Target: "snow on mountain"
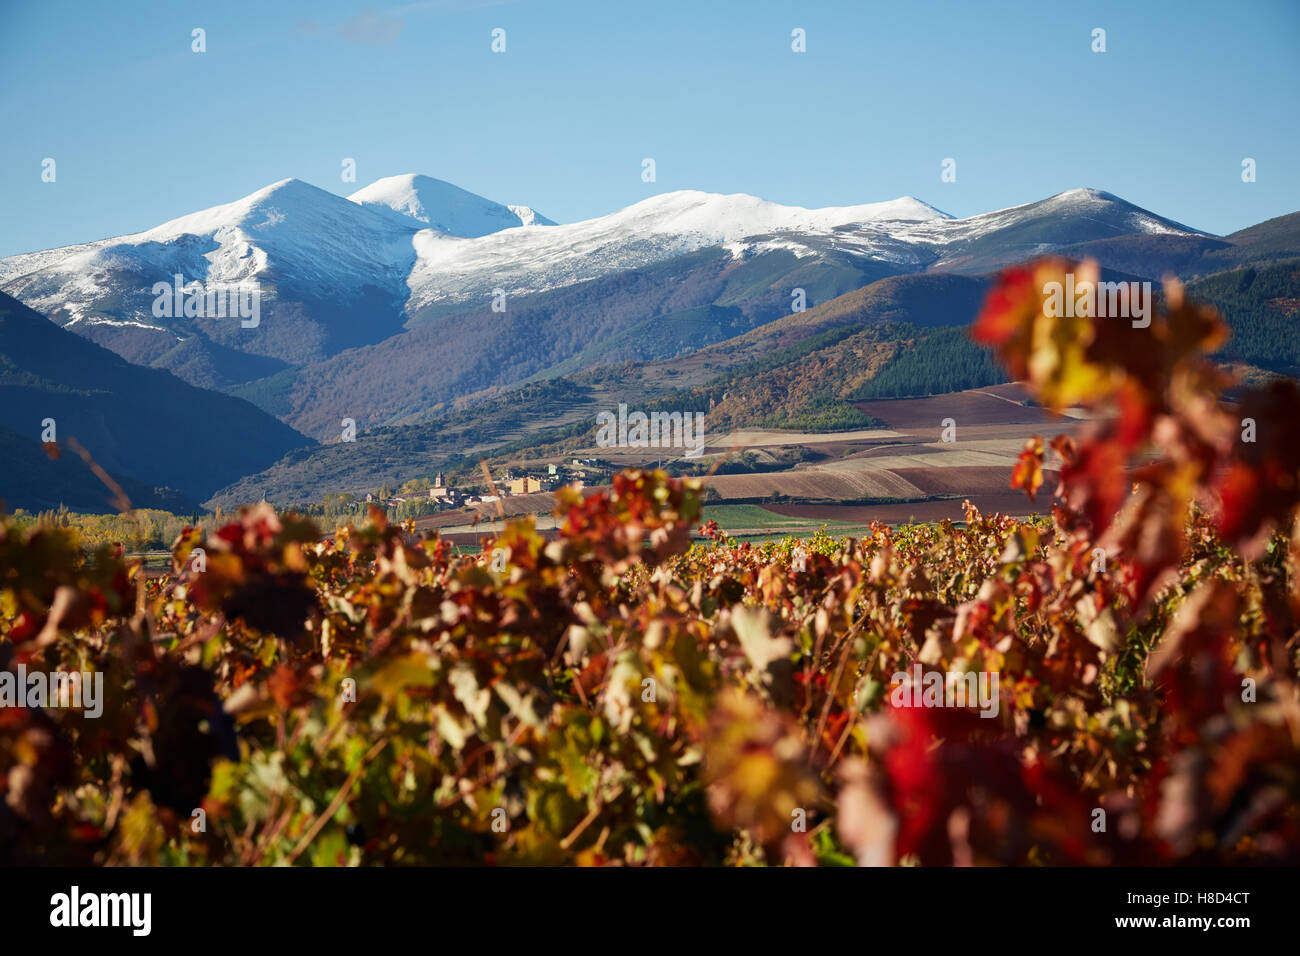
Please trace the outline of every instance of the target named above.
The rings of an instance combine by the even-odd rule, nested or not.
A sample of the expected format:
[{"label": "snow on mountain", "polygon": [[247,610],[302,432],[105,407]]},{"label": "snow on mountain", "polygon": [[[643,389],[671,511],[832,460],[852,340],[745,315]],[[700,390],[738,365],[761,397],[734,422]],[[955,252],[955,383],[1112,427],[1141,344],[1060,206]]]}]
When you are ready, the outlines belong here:
[{"label": "snow on mountain", "polygon": [[[505,206],[430,177],[410,174],[380,179],[345,199],[295,179],[283,180],[236,201],[175,219],[142,233],[0,260],[0,287],[66,325],[80,321],[162,328],[149,313],[149,287],[179,271],[188,279],[225,283],[259,276],[281,292],[290,287],[300,302],[327,302],[335,314],[374,292],[409,316],[433,304],[485,300],[498,288],[512,295],[543,291],[713,247],[739,259],[776,250],[804,257],[837,252],[887,262],[900,273],[936,267],[977,270],[1067,244],[1131,233],[1195,233],[1097,189],[1074,189],[1040,201],[958,220],[911,196],[872,204],[814,209],[780,205],[748,195],[679,191],[655,196],[608,215],[559,226],[525,206]],[[354,318],[350,341],[367,340],[361,318]]]},{"label": "snow on mountain", "polygon": [[875,221],[922,221],[951,218],[931,206],[911,197],[862,205],[813,209],[778,204],[745,194],[716,194],[690,190],[683,190],[652,197],[605,218],[629,228],[645,227],[659,233],[693,234],[708,237],[716,242],[779,232],[825,233],[842,226]]},{"label": "snow on mountain", "polygon": [[412,294],[408,312],[444,300],[460,300],[501,288],[511,293],[535,292],[649,264],[708,247],[725,246],[736,256],[782,248],[805,256],[829,245],[900,262],[913,260],[903,238],[918,224],[948,219],[948,215],[911,196],[874,204],[816,209],[780,205],[745,194],[726,195],[687,190],[654,196],[607,216],[542,230],[501,232],[466,240],[424,231],[416,237],[417,262],[410,279]]},{"label": "snow on mountain", "polygon": [[412,241],[419,224],[395,221],[297,179],[285,179],[235,201],[174,219],[144,232],[0,260],[0,284],[30,307],[71,326],[85,317],[98,324],[126,323],[161,328],[151,314],[152,286],[180,273],[186,282],[233,283],[254,278],[322,296],[369,286],[388,287],[404,299],[404,283],[415,258]]},{"label": "snow on mountain", "polygon": [[413,221],[442,233],[465,238],[477,238],[506,229],[527,226],[556,224],[526,206],[502,205],[443,181],[417,174],[403,174],[378,180],[347,197],[353,202],[388,215],[394,213],[404,222]]},{"label": "snow on mountain", "polygon": [[522,205],[508,205],[511,212],[518,217],[523,226],[542,225],[557,225],[554,222],[542,216],[530,207]]},{"label": "snow on mountain", "polygon": [[223,281],[255,277],[272,268],[278,278],[291,277],[298,281],[333,283],[345,276],[360,276],[373,280],[404,274],[416,227],[408,223],[394,223],[379,215],[358,214],[349,201],[297,179],[280,181],[232,203],[178,218],[139,235],[139,242],[168,242],[187,235],[210,236],[219,246],[204,256],[211,264],[209,276]]},{"label": "snow on mountain", "polygon": [[1028,237],[1038,233],[1036,246],[1044,251],[1076,242],[1137,233],[1156,234],[1202,234],[1179,223],[1155,215],[1112,194],[1092,188],[1075,188],[1042,200],[963,218],[931,223],[911,231],[909,238],[912,242],[938,247],[947,247],[945,251],[956,251],[966,244],[998,234],[1004,237],[1018,233]]}]

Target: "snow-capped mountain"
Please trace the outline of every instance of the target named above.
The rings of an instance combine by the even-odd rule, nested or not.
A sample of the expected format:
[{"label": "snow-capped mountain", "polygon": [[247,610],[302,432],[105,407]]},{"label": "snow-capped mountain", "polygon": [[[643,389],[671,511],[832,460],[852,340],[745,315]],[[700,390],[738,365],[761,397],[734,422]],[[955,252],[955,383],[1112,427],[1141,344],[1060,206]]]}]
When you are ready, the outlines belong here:
[{"label": "snow-capped mountain", "polygon": [[[517,303],[522,297],[652,268],[664,292],[628,308],[650,309],[638,322],[665,310],[691,308],[714,302],[742,308],[745,323],[768,321],[774,309],[788,309],[789,286],[808,287],[815,302],[882,276],[938,269],[978,273],[1046,250],[1128,234],[1196,234],[1191,230],[1098,190],[1072,190],[1039,202],[958,220],[913,197],[861,205],[812,209],[776,204],[749,195],[680,191],[654,196],[606,216],[559,226],[525,206],[506,206],[430,177],[410,174],[382,179],[345,198],[292,178],[278,182],[238,200],[172,220],[145,232],[0,259],[0,288],[57,322],[136,362],[169,369],[196,385],[228,387],[379,342],[430,318],[485,308],[498,288]],[[258,279],[262,319],[254,329],[220,319],[154,315],[154,287],[176,276],[208,286]],[[695,280],[719,283],[728,269],[747,276],[738,290],[698,300]],[[696,272],[700,253],[709,252],[704,273]]]},{"label": "snow-capped mountain", "polygon": [[381,179],[347,197],[352,201],[385,214],[396,213],[401,220],[457,237],[476,238],[510,228],[538,225],[552,226],[556,224],[525,205],[502,205],[443,181],[419,174],[405,174]]},{"label": "snow-capped mountain", "polygon": [[652,197],[607,216],[541,230],[500,232],[467,242],[434,233],[421,233],[414,239],[418,257],[410,278],[411,297],[407,310],[413,313],[430,304],[488,296],[495,287],[514,295],[537,292],[651,264],[709,247],[724,246],[735,256],[784,250],[803,258],[832,247],[908,266],[919,263],[906,238],[917,224],[951,218],[933,207],[912,197],[865,205],[811,209],[781,205],[743,194],[722,195],[696,191],[678,191]]},{"label": "snow-capped mountain", "polygon": [[1091,188],[1075,188],[1043,200],[951,221],[939,241],[952,242],[960,238],[972,238],[1006,228],[1059,224],[1074,220],[1091,222],[1115,234],[1197,233],[1198,231],[1151,213],[1110,193]]},{"label": "snow-capped mountain", "polygon": [[[412,242],[419,224],[399,222],[302,181],[287,178],[233,202],[174,219],[144,232],[0,260],[0,283],[7,292],[60,324],[109,346],[130,360],[149,364],[195,334],[225,347],[279,359],[316,358],[374,337],[364,329],[373,318],[340,314],[352,306],[372,308],[385,301],[395,316],[383,325],[395,329],[406,292],[405,283],[416,258]],[[263,317],[280,320],[245,330],[238,322],[154,316],[155,283],[172,284],[174,276],[209,287],[257,279],[261,285]],[[312,313],[332,316],[331,328],[324,328]],[[112,333],[115,328],[129,333],[126,338]]]},{"label": "snow-capped mountain", "polygon": [[929,223],[910,231],[909,241],[918,246],[929,246],[937,256],[931,268],[973,272],[983,271],[1009,262],[1030,258],[1068,245],[1129,235],[1205,235],[1177,222],[1160,217],[1107,192],[1089,188],[1078,188],[1035,202],[965,218]]},{"label": "snow-capped mountain", "polygon": [[1096,189],[1074,189],[1037,202],[959,220],[911,196],[867,205],[810,209],[780,205],[744,194],[721,195],[694,191],[673,192],[650,198],[607,216],[544,230],[499,232],[467,242],[427,231],[415,236],[417,259],[410,276],[409,315],[430,307],[482,299],[498,288],[513,295],[539,292],[662,261],[709,247],[722,247],[738,260],[784,251],[800,259],[830,255],[873,261],[896,273],[937,269],[978,272],[1066,245],[1130,234],[1201,234]]}]

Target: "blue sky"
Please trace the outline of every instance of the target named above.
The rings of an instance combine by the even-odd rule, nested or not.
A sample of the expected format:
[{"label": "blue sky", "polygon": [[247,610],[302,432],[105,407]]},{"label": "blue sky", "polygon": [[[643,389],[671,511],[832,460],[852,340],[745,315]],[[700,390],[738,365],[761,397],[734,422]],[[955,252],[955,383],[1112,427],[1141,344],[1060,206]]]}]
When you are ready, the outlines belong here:
[{"label": "blue sky", "polygon": [[[1188,225],[1222,234],[1300,207],[1300,1],[1268,0],[1091,3],[661,0],[652,3],[442,0],[394,5],[339,2],[81,2],[0,0],[0,256],[137,231],[293,176],[344,195],[384,175],[420,171],[502,202],[527,204],[561,223],[602,215],[658,192],[685,188],[748,193],[803,207],[850,204],[914,195],[959,217],[1037,199],[1080,185],[1101,188]],[[957,159],[957,182],[940,182],[941,161]],[[1257,182],[1241,182],[1242,158],[1257,160]],[[339,178],[345,156],[358,162],[355,185]],[[190,52],[194,27],[206,30],[207,53]],[[791,30],[806,30],[807,53],[791,52]],[[491,53],[491,30],[506,30],[506,53]],[[45,157],[57,160],[57,182],[40,181]],[[644,157],[656,159],[657,182],[640,179]],[[1106,29],[1106,53],[1092,53],[1092,30]]]}]

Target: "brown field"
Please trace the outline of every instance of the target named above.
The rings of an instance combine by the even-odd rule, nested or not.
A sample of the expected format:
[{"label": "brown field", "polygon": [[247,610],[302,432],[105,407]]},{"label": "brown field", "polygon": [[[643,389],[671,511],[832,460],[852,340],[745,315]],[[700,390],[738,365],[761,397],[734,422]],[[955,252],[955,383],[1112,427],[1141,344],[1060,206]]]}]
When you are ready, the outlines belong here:
[{"label": "brown field", "polygon": [[965,424],[996,425],[1022,424],[1041,425],[1061,421],[1041,408],[1020,404],[1024,396],[1018,385],[1006,385],[987,389],[973,390],[923,398],[874,400],[853,403],[856,408],[887,424],[892,429],[910,432],[937,432],[944,418],[953,418],[959,429]]},{"label": "brown field", "polygon": [[712,437],[707,440],[706,451],[711,452],[727,451],[733,448],[778,447],[797,445],[818,445],[832,443],[852,443],[904,437],[898,432],[886,429],[874,429],[829,433],[807,433],[784,431],[772,429],[743,429],[731,432],[721,437]]},{"label": "brown field", "polygon": [[[1001,467],[975,467],[957,466],[948,468],[920,469],[899,469],[894,473],[904,478],[929,495],[1001,495],[1009,491],[1010,469]],[[1055,472],[1044,472],[1044,486],[1049,490],[1055,487],[1058,476]]]},{"label": "brown field", "polygon": [[760,474],[719,475],[704,479],[705,486],[714,489],[724,500],[768,497],[776,494],[799,498],[853,499],[868,498],[913,498],[925,496],[914,485],[890,471],[864,469],[835,471],[819,468],[812,468]]}]

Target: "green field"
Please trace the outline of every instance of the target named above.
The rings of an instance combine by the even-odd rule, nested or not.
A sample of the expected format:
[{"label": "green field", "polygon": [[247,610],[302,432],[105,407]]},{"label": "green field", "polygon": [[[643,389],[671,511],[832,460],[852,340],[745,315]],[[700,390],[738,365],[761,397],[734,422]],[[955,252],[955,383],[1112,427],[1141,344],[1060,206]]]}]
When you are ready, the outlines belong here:
[{"label": "green field", "polygon": [[823,526],[845,528],[862,526],[851,522],[781,515],[753,504],[724,504],[703,507],[701,523],[714,519],[723,530],[731,533],[737,531],[794,531],[804,529],[815,529]]}]

